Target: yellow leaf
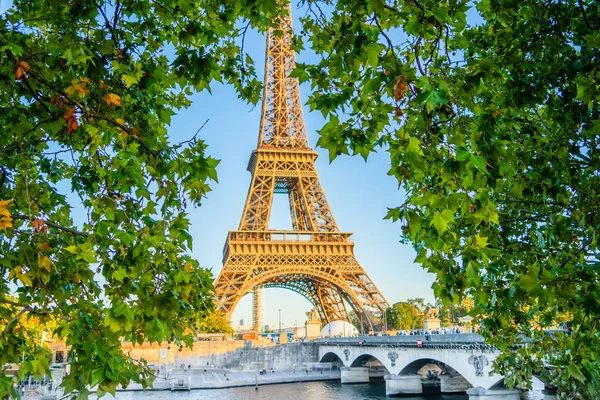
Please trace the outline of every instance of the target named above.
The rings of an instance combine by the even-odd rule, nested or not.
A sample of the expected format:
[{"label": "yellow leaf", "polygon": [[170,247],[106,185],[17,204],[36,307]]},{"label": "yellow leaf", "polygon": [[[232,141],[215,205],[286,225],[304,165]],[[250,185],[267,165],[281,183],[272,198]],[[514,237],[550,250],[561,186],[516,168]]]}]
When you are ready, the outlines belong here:
[{"label": "yellow leaf", "polygon": [[20,275],[22,268],[21,266],[17,266],[11,270],[9,274],[8,279],[12,279],[14,277],[18,275]]},{"label": "yellow leaf", "polygon": [[19,280],[21,280],[24,284],[28,286],[32,286],[32,281],[28,278],[26,274],[22,274],[24,275],[18,275]]},{"label": "yellow leaf", "polygon": [[46,271],[50,272],[52,268],[52,262],[49,257],[45,256],[40,259],[39,262],[40,267],[44,268]]},{"label": "yellow leaf", "polygon": [[120,96],[114,93],[107,93],[104,98],[107,105],[112,105],[121,106],[121,100]]},{"label": "yellow leaf", "polygon": [[494,212],[496,211],[491,210],[489,216],[489,218],[490,222],[495,223],[493,224],[499,225],[499,218],[498,213]]},{"label": "yellow leaf", "polygon": [[125,125],[126,122],[125,121],[123,118],[117,118],[116,121],[118,123],[121,125]]},{"label": "yellow leaf", "polygon": [[87,84],[90,83],[89,79],[85,78],[84,78],[80,80],[74,80],[72,81],[70,86],[65,89],[65,92],[70,95],[74,94],[72,93],[77,93],[80,97],[84,97],[85,95],[89,93],[89,88],[88,90]]},{"label": "yellow leaf", "polygon": [[0,230],[5,230],[9,228],[13,228],[12,219],[10,216],[0,216]]},{"label": "yellow leaf", "polygon": [[192,263],[188,262],[184,265],[184,269],[188,272],[193,272],[193,268]]},{"label": "yellow leaf", "polygon": [[11,200],[0,200],[0,211],[3,210],[7,209],[11,202]]}]

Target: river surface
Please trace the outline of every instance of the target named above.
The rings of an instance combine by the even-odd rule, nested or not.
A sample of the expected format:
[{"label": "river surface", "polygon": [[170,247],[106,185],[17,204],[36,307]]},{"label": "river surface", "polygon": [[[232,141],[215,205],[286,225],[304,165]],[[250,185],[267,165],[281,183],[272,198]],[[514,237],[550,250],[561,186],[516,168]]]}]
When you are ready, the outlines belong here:
[{"label": "river surface", "polygon": [[[365,384],[342,385],[339,381],[321,381],[319,382],[306,382],[286,384],[279,384],[259,386],[258,391],[253,387],[243,387],[223,389],[210,389],[194,390],[187,392],[153,391],[145,392],[118,392],[116,398],[118,400],[232,400],[319,400],[334,399],[338,400],[345,399],[353,400],[376,399],[386,399],[384,382]],[[468,395],[416,396],[402,397],[403,400],[468,400]]]}]

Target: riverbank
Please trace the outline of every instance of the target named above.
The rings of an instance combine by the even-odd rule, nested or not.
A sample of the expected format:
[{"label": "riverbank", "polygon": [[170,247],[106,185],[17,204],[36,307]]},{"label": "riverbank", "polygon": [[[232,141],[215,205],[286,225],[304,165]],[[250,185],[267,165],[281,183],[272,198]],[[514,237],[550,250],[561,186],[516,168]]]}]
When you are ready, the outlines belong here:
[{"label": "riverbank", "polygon": [[[218,389],[248,386],[256,386],[289,383],[340,380],[340,371],[315,371],[307,373],[303,370],[278,370],[272,373],[268,371],[266,375],[261,375],[256,371],[238,371],[216,370],[193,369],[184,371],[176,370],[166,377],[157,377],[152,388],[145,389],[148,390],[171,390],[173,385],[181,388],[198,389]],[[140,384],[132,383],[126,389],[120,388],[117,391],[139,391],[144,390]]]}]

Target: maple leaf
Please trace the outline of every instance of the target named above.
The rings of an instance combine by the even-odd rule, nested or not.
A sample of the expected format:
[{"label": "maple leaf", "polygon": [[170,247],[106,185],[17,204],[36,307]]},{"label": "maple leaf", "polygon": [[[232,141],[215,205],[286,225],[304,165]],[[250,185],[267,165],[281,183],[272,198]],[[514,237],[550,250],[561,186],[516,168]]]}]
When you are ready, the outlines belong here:
[{"label": "maple leaf", "polygon": [[31,71],[30,70],[30,67],[28,63],[24,61],[17,61],[15,64],[15,79],[20,80],[26,79],[27,77],[27,72]]},{"label": "maple leaf", "polygon": [[75,131],[78,127],[78,123],[77,119],[75,115],[75,109],[70,107],[68,108],[67,108],[63,116],[63,117],[67,122],[67,133],[70,137],[71,136],[73,131]]},{"label": "maple leaf", "polygon": [[7,209],[11,202],[11,200],[0,200],[0,230],[5,230],[13,227],[11,214]]},{"label": "maple leaf", "polygon": [[49,272],[51,271],[53,263],[52,262],[49,257],[46,256],[39,259],[39,265],[44,269]]},{"label": "maple leaf", "polygon": [[104,97],[106,104],[110,106],[111,105],[121,106],[121,100],[120,96],[114,93],[107,93]]},{"label": "maple leaf", "polygon": [[65,89],[65,92],[70,95],[71,95],[75,92],[78,96],[83,97],[89,93],[89,90],[87,86],[90,82],[88,78],[83,77],[85,78],[83,78],[79,80],[75,80],[71,81],[71,85]]},{"label": "maple leaf", "polygon": [[408,85],[404,76],[400,76],[397,81],[394,87],[394,98],[396,102],[400,102],[408,90]]},{"label": "maple leaf", "polygon": [[47,232],[48,228],[43,219],[38,219],[31,222],[31,223],[35,230],[35,231],[40,232]]}]

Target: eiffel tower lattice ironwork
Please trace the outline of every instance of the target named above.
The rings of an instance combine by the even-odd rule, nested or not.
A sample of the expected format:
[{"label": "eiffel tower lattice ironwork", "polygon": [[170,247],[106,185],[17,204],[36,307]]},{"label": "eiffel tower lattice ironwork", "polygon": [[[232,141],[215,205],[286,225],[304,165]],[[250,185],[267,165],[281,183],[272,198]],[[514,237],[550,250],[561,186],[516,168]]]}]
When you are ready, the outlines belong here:
[{"label": "eiffel tower lattice ironwork", "polygon": [[[292,33],[290,5],[282,14],[278,28],[267,32],[265,78],[260,129],[257,149],[253,151],[248,166],[252,179],[238,230],[229,232],[223,254],[223,267],[215,283],[217,308],[229,319],[238,302],[246,293],[254,292],[254,330],[261,331],[261,288],[286,288],[300,293],[314,305],[323,323],[339,320],[350,321],[346,304],[351,305],[366,328],[377,329],[388,304],[354,256],[352,234],[339,230],[327,201],[314,164],[318,154],[309,146],[302,113],[298,80],[289,76],[295,66],[295,54],[291,47]],[[273,196],[278,193],[288,194],[293,231],[268,230]]]}]

